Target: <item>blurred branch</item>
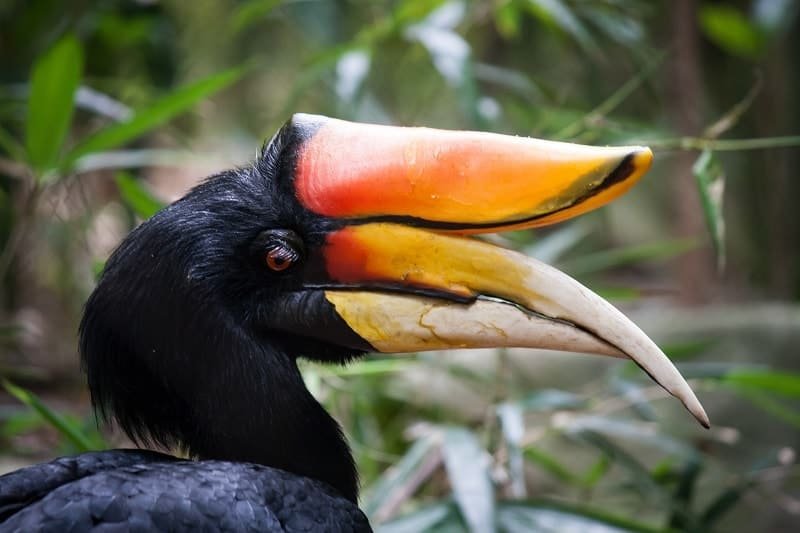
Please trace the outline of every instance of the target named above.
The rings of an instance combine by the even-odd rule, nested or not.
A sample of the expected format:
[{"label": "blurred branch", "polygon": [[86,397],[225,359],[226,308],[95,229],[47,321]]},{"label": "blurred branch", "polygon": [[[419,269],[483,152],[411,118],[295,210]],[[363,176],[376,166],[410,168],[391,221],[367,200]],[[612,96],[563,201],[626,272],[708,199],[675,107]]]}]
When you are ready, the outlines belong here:
[{"label": "blurred branch", "polygon": [[85,85],[80,85],[75,94],[76,105],[86,110],[111,119],[118,122],[123,122],[130,119],[133,115],[133,110],[121,102],[115,99],[110,96]]},{"label": "blurred branch", "polygon": [[37,180],[30,178],[31,187],[22,203],[17,220],[13,226],[0,256],[0,280],[4,279],[20,245],[26,232],[32,224],[34,220],[35,209],[42,191],[42,187]]},{"label": "blurred branch", "polygon": [[143,149],[139,150],[127,150],[109,151],[84,156],[75,162],[75,173],[82,173],[100,170],[150,167],[157,166],[181,166],[189,164],[218,163],[218,159],[210,157],[203,157],[188,151],[163,149]]},{"label": "blurred branch", "polygon": [[705,129],[703,133],[703,137],[711,139],[715,139],[734,126],[750,107],[759,93],[763,85],[762,76],[757,74],[755,82],[743,99],[735,104],[732,108],[725,113],[716,121]]},{"label": "blurred branch", "polygon": [[641,141],[652,148],[666,150],[690,150],[735,151],[756,150],[800,146],[800,135],[786,136],[740,139],[718,139],[698,137],[682,137],[671,139],[656,139]]},{"label": "blurred branch", "polygon": [[19,180],[34,179],[28,167],[22,163],[12,160],[0,157],[0,173]]},{"label": "blurred branch", "polygon": [[572,138],[579,134],[584,130],[594,127],[606,116],[619,106],[662,66],[667,54],[663,52],[648,64],[637,74],[624,83],[621,87],[600,104],[580,119],[566,126],[555,135],[556,139]]}]

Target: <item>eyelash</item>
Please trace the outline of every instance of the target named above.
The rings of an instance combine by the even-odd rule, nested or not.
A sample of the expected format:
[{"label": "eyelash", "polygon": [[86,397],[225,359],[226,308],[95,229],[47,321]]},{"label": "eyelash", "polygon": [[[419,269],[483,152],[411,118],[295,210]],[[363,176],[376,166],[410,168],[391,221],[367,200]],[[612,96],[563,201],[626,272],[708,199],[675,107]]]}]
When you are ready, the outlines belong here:
[{"label": "eyelash", "polygon": [[303,260],[305,253],[304,242],[298,234],[288,229],[271,229],[262,231],[251,244],[251,251],[261,267],[265,267],[274,273],[281,273],[290,269]]},{"label": "eyelash", "polygon": [[265,256],[265,262],[268,268],[275,272],[279,272],[284,271],[291,267],[299,258],[299,254],[294,250],[281,244],[278,244],[268,250]]}]

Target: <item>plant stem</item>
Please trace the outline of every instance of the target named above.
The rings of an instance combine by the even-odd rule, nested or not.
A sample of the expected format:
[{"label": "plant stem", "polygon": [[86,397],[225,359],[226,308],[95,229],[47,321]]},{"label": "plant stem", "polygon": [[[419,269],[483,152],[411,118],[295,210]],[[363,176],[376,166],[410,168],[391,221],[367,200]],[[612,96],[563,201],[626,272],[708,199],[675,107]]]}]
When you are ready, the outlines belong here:
[{"label": "plant stem", "polygon": [[4,279],[20,245],[26,232],[33,221],[37,203],[43,189],[35,178],[31,177],[31,188],[23,202],[20,214],[10,233],[5,245],[0,256],[0,280]]},{"label": "plant stem", "polygon": [[613,93],[596,107],[588,113],[579,119],[565,127],[556,134],[556,139],[568,139],[573,138],[586,129],[591,127],[610,113],[621,104],[642,85],[645,81],[651,77],[662,64],[667,54],[663,53],[647,65],[638,73],[628,80]]},{"label": "plant stem", "polygon": [[800,135],[788,136],[740,139],[714,139],[695,137],[682,137],[670,139],[657,139],[647,140],[641,142],[655,149],[666,150],[688,150],[735,151],[754,150],[800,146]]}]

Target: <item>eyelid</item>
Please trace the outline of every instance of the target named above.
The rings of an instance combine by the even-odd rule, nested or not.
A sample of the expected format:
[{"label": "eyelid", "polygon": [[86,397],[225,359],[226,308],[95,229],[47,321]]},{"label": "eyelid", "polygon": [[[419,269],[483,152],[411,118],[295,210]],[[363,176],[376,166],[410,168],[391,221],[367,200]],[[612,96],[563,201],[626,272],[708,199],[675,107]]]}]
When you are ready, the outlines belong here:
[{"label": "eyelid", "polygon": [[277,228],[264,230],[250,243],[250,251],[260,268],[267,267],[270,271],[278,273],[285,271],[294,266],[305,258],[305,244],[300,236],[294,231],[290,229]]},{"label": "eyelid", "polygon": [[267,251],[266,258],[267,266],[272,270],[278,272],[283,271],[291,267],[297,261],[297,255],[294,251],[287,248],[276,246]]}]

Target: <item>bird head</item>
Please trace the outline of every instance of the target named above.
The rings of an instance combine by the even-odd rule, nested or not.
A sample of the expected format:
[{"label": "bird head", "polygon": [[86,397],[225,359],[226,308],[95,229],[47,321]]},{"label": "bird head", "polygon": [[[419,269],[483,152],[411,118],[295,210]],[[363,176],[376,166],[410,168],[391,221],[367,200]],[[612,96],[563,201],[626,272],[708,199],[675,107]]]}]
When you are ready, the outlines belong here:
[{"label": "bird head", "polygon": [[[80,331],[80,347],[94,403],[136,440],[181,446],[202,457],[258,461],[326,480],[353,499],[356,492],[351,462],[338,428],[304,389],[295,361],[299,357],[340,364],[367,352],[399,353],[474,347],[528,347],[592,353],[632,359],[707,427],[708,419],[696,396],[667,357],[640,329],[605,300],[560,271],[524,255],[477,239],[472,235],[552,224],[598,207],[626,192],[651,165],[652,153],[644,147],[591,147],[494,134],[360,124],[298,113],[266,145],[253,165],[215,175],[133,231],[112,255],[86,307]],[[325,455],[330,446],[345,454],[347,461]],[[319,432],[330,432],[329,445]]]}]

